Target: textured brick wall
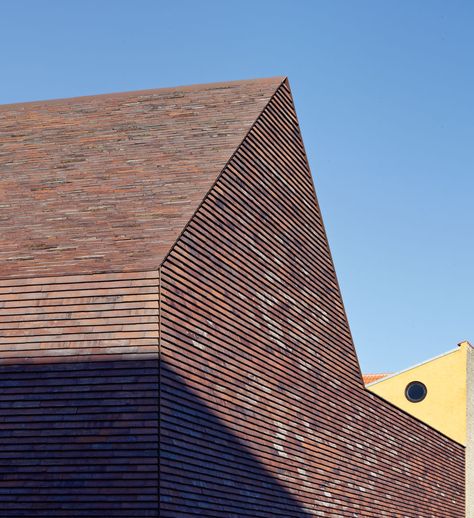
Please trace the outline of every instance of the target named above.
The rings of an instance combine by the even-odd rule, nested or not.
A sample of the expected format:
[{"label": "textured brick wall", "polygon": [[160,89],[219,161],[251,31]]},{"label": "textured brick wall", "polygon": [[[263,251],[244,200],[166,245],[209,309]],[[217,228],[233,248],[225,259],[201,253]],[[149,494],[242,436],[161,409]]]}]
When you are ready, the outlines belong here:
[{"label": "textured brick wall", "polygon": [[455,518],[464,516],[464,448],[364,391],[361,377],[309,172],[288,87],[282,85],[164,263],[161,270],[161,344],[160,427],[161,516],[253,516],[422,517]]},{"label": "textured brick wall", "polygon": [[71,276],[0,280],[0,516],[5,517],[121,517],[157,517],[158,374],[158,275],[155,271],[136,273]]}]

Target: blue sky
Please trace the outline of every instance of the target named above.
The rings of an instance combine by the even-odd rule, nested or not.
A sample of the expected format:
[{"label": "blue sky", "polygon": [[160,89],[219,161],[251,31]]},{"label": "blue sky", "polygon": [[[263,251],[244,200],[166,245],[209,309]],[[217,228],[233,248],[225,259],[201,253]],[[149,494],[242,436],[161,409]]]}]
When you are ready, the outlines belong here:
[{"label": "blue sky", "polygon": [[216,81],[280,75],[289,76],[346,307],[363,371],[395,371],[453,348],[459,340],[474,339],[474,201],[474,30],[474,3],[467,0],[360,0],[146,1],[139,0],[61,1],[12,0],[3,2],[0,19],[0,103],[4,103]]}]

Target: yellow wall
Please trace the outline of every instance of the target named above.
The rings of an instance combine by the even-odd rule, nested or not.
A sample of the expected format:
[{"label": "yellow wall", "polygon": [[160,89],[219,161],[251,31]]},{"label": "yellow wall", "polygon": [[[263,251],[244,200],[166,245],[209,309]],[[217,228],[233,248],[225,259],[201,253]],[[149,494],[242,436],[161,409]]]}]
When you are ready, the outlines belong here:
[{"label": "yellow wall", "polygon": [[[469,344],[464,342],[455,350],[419,365],[373,383],[367,386],[369,390],[428,424],[461,444],[466,445],[466,414],[467,352]],[[416,403],[410,402],[405,395],[406,386],[413,381],[421,381],[427,388],[427,395],[423,401]]]}]

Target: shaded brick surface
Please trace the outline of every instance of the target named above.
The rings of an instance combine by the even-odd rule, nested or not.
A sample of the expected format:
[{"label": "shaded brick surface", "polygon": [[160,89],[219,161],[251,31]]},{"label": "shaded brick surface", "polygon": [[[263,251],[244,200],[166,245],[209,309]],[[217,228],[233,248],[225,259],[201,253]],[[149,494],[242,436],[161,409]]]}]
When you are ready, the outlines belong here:
[{"label": "shaded brick surface", "polygon": [[52,518],[57,517],[157,517],[158,441],[158,274],[149,272],[1,280],[0,288],[0,515],[6,518],[23,516]]}]

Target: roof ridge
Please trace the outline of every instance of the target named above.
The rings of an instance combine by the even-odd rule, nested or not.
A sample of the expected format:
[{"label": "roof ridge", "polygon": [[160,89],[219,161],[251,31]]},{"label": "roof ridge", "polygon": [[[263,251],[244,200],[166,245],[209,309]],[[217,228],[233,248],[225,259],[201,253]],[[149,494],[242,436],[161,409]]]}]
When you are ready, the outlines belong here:
[{"label": "roof ridge", "polygon": [[189,92],[210,89],[230,87],[243,84],[260,83],[263,85],[279,81],[278,88],[285,80],[287,76],[271,76],[273,77],[256,78],[206,83],[198,83],[190,85],[179,85],[175,86],[113,92],[109,93],[89,94],[76,96],[15,102],[13,103],[0,103],[0,110],[18,106],[24,106],[50,104],[73,102],[95,98],[105,99],[141,95],[149,95],[153,93],[162,93],[176,91]]}]

